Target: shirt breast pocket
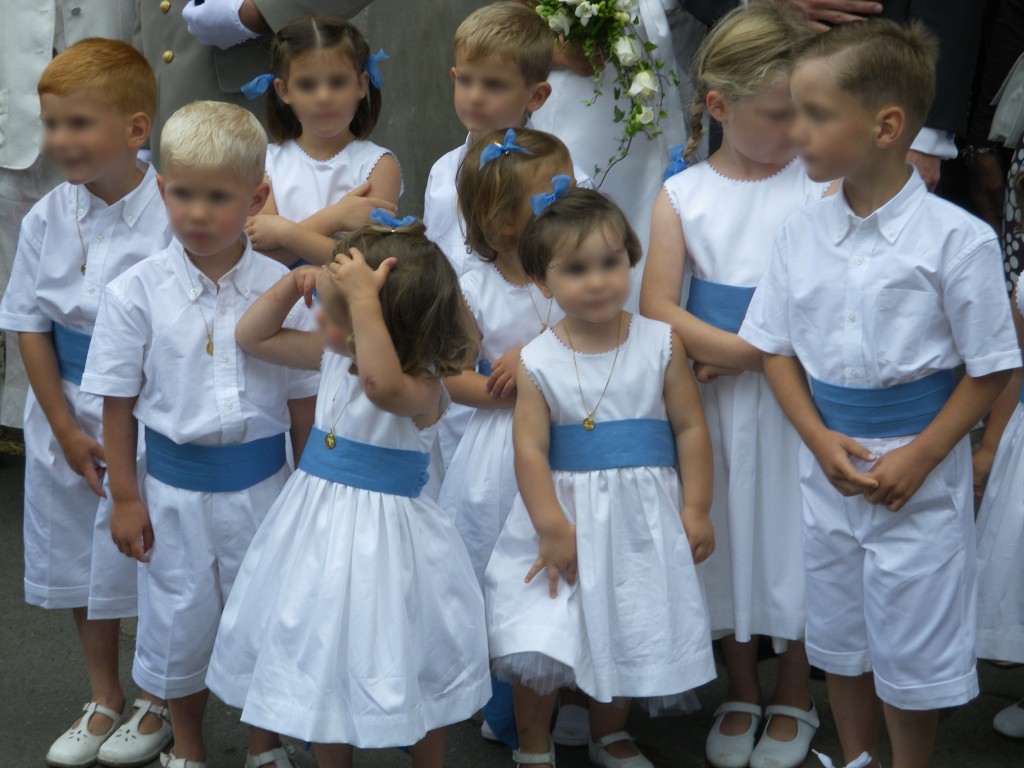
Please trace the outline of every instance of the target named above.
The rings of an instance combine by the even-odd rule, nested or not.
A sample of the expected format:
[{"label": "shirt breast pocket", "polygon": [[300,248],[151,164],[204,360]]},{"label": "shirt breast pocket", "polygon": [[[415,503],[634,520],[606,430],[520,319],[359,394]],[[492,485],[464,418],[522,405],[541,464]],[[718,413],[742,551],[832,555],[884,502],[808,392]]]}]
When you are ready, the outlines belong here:
[{"label": "shirt breast pocket", "polygon": [[878,292],[875,310],[874,327],[877,357],[880,362],[911,365],[918,361],[925,343],[929,337],[929,329],[942,313],[940,298],[935,292],[910,289],[883,289]]}]

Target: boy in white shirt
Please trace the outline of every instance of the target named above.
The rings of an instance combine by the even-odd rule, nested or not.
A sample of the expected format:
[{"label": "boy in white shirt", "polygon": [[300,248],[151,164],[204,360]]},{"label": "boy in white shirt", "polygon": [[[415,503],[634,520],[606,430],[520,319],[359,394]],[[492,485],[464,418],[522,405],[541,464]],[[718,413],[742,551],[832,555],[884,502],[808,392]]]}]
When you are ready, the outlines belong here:
[{"label": "boy in white shirt", "polygon": [[83,717],[51,746],[46,761],[55,766],[91,765],[107,742],[118,747],[111,756],[132,762],[152,760],[171,737],[160,700],[147,695],[135,703],[134,717],[118,678],[118,619],[135,614],[135,573],[119,557],[107,534],[94,535],[98,518],[107,519],[100,400],[79,389],[103,286],[170,240],[169,225],[158,195],[155,170],[136,156],[149,136],[156,102],[156,78],[143,57],[124,42],[94,38],[73,45],[49,62],[38,83],[45,152],[66,181],[41,199],[24,218],[11,279],[0,306],[0,327],[16,334],[31,386],[25,406],[26,467],[24,528],[26,602],[51,609],[72,608],[83,650],[92,694]]},{"label": "boy in white shirt", "polygon": [[[206,757],[201,725],[206,701],[205,674],[223,606],[251,538],[288,477],[285,434],[291,429],[294,455],[299,456],[310,426],[318,375],[273,366],[246,356],[235,344],[235,325],[247,308],[288,270],[252,249],[242,230],[247,217],[259,213],[270,191],[263,179],[267,139],[257,119],[237,106],[214,102],[196,102],[180,109],[167,121],[161,139],[163,172],[158,181],[174,236],[170,245],[106,286],[82,388],[104,398],[103,415],[112,498],[111,531],[119,550],[139,561],[139,625],[133,673],[136,682],[167,697],[175,739],[174,752],[164,757],[165,768],[202,768]],[[251,728],[246,768],[288,768],[292,765],[275,735]],[[134,450],[141,421],[148,455],[145,477],[138,477]],[[311,316],[298,306],[289,320],[291,327],[307,327]]]},{"label": "boy in white shirt", "polygon": [[[965,703],[979,693],[975,665],[975,542],[968,432],[990,407],[1021,358],[1003,285],[999,246],[992,229],[963,210],[928,193],[918,172],[905,165],[905,157],[934,97],[935,41],[921,26],[901,27],[886,20],[839,26],[815,39],[796,65],[790,84],[798,111],[794,134],[812,180],[843,179],[839,193],[798,211],[780,229],[771,262],[750,305],[740,336],[766,353],[765,372],[780,403],[804,440],[800,458],[804,509],[808,612],[806,644],[810,662],[826,671],[830,697],[846,761],[868,754],[858,765],[878,766],[879,699],[891,737],[894,768],[926,768],[933,748],[938,709]],[[966,375],[956,384],[953,369],[966,362]]]}]

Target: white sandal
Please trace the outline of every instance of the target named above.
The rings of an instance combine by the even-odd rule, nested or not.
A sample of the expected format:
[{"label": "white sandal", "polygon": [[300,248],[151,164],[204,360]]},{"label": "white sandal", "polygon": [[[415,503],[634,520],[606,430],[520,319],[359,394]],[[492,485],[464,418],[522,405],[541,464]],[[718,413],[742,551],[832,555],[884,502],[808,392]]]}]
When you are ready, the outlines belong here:
[{"label": "white sandal", "polygon": [[777,715],[794,719],[797,723],[797,734],[792,740],[786,741],[777,740],[768,735],[766,729],[753,751],[749,761],[750,768],[796,768],[803,765],[807,758],[813,738],[820,724],[816,708],[812,700],[811,710],[802,710],[798,708],[781,705],[771,705],[766,708],[766,728],[772,717]]},{"label": "white sandal", "polygon": [[588,752],[591,763],[602,768],[654,768],[653,764],[641,753],[628,757],[622,758],[611,755],[607,750],[608,745],[623,742],[634,742],[633,738],[624,730],[606,735],[597,741],[589,743]]},{"label": "white sandal", "polygon": [[248,752],[246,758],[245,768],[296,768],[290,758],[292,753],[285,747],[279,747],[257,755]]},{"label": "white sandal", "polygon": [[[104,742],[114,734],[125,720],[126,715],[94,702],[90,702],[83,706],[83,715],[77,724],[71,727],[51,745],[45,759],[48,764],[57,768],[82,768],[93,765]],[[99,714],[108,717],[113,723],[104,734],[94,734],[89,731],[88,726],[94,714]]]},{"label": "white sandal", "polygon": [[[859,756],[845,767],[848,768],[865,768],[871,764],[871,757],[866,751]],[[818,758],[824,768],[840,768],[840,766],[836,766],[830,758],[815,750],[811,750]]]},{"label": "white sandal", "polygon": [[189,760],[182,758],[177,758],[170,752],[160,754],[160,764],[161,768],[207,768],[206,763],[202,762]]},{"label": "white sandal", "polygon": [[[741,702],[725,702],[715,711],[715,721],[706,741],[705,753],[708,763],[715,768],[747,768],[755,746],[755,736],[763,716],[761,708],[757,705]],[[751,724],[743,734],[727,735],[721,732],[721,726],[725,716],[731,713],[739,713],[751,715]]]},{"label": "white sandal", "polygon": [[1001,710],[993,719],[993,728],[999,733],[1009,738],[1019,739],[1024,738],[1024,700],[1022,700]]},{"label": "white sandal", "polygon": [[[147,700],[139,698],[133,702],[134,713],[100,747],[97,760],[100,764],[112,768],[132,768],[147,765],[156,759],[170,743],[173,737],[168,709]],[[140,723],[148,712],[159,717],[162,721],[160,729],[150,734],[142,734],[139,729]]]},{"label": "white sandal", "polygon": [[549,764],[552,768],[556,768],[556,763],[554,743],[550,741],[550,747],[548,752],[544,753],[525,753],[517,749],[513,751],[513,760],[517,766],[525,766]]}]

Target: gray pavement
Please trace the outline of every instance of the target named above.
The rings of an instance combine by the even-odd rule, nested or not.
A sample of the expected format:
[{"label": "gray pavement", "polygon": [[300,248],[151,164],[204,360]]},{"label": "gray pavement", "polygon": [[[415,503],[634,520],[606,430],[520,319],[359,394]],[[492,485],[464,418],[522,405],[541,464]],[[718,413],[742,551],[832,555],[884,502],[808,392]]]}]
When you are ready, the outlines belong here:
[{"label": "gray pavement", "polygon": [[[0,637],[0,768],[40,768],[49,743],[76,717],[81,704],[88,699],[88,689],[70,616],[65,612],[50,612],[26,606],[22,598],[22,549],[21,540],[23,460],[0,455]],[[1021,768],[1024,764],[1024,743],[1001,739],[990,727],[991,718],[1001,708],[1024,695],[1024,669],[1005,671],[981,664],[982,696],[967,706],[943,714],[933,767],[938,768]],[[723,700],[724,688],[719,680],[699,690],[705,711],[687,718],[651,719],[636,712],[628,725],[644,751],[659,768],[695,768],[707,765],[703,757],[703,741],[712,721],[712,712]],[[211,768],[240,768],[244,765],[245,731],[238,721],[238,712],[212,701],[206,719]],[[509,751],[480,739],[478,722],[466,722],[450,728],[448,768],[493,768],[512,766]],[[839,757],[838,743],[823,683],[814,683],[814,693],[823,721],[814,746],[833,757]],[[408,757],[395,749],[360,753],[355,761],[360,768],[395,768],[409,765]],[[124,681],[129,682],[134,627],[127,622],[122,633],[121,655]],[[587,765],[586,750],[578,748],[558,749],[560,768],[582,768]],[[295,759],[298,768],[313,768],[315,760],[300,748]],[[760,670],[766,687],[770,689],[775,663],[766,661]],[[813,757],[806,766],[818,765]]]}]

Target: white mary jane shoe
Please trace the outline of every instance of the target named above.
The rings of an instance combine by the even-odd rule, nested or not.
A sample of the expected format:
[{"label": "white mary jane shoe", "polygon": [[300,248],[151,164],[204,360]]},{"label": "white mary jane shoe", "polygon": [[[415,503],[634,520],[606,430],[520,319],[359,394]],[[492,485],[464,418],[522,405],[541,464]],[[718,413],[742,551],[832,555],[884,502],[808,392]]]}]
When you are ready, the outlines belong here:
[{"label": "white mary jane shoe", "polygon": [[590,721],[588,709],[577,705],[566,704],[559,707],[558,713],[552,735],[552,740],[556,745],[576,747],[588,745],[590,740]]},{"label": "white mary jane shoe", "polygon": [[548,764],[552,768],[556,768],[556,760],[554,743],[550,741],[550,747],[548,752],[544,753],[531,753],[521,752],[519,749],[513,750],[513,760],[517,766],[527,766]]},{"label": "white mary jane shoe", "polygon": [[[133,705],[134,713],[100,747],[97,758],[99,763],[110,768],[132,768],[147,765],[156,759],[170,743],[173,737],[168,709],[141,698],[135,700]],[[151,712],[161,718],[161,727],[155,732],[143,735],[138,728],[146,714]]]},{"label": "white mary jane shoe", "polygon": [[[757,705],[741,702],[725,702],[715,711],[715,721],[706,741],[705,756],[710,765],[716,768],[747,768],[755,746],[755,736],[763,716],[761,708]],[[744,733],[736,735],[726,735],[721,732],[721,726],[725,716],[731,713],[741,713],[751,715],[751,724]]]},{"label": "white mary jane shoe", "polygon": [[999,733],[1007,737],[1017,739],[1024,738],[1024,710],[1021,706],[1024,701],[1024,700],[1005,708],[998,713],[993,720],[993,727]]},{"label": "white mary jane shoe", "polygon": [[188,760],[183,758],[177,758],[170,752],[160,754],[160,764],[161,768],[206,768],[206,762]]},{"label": "white mary jane shoe", "polygon": [[[845,766],[845,768],[865,768],[871,764],[871,756],[866,752],[864,752],[850,763]],[[841,766],[836,766],[831,759],[816,750],[812,750],[819,760],[824,768],[841,768]]]},{"label": "white mary jane shoe", "polygon": [[288,748],[283,747],[279,747],[272,750],[256,755],[247,752],[245,768],[296,768],[290,758],[291,754]]},{"label": "white mary jane shoe", "polygon": [[811,743],[820,723],[816,708],[813,702],[810,710],[802,710],[798,708],[779,705],[768,706],[765,711],[768,724],[775,715],[793,718],[797,723],[797,733],[794,739],[787,741],[779,741],[769,736],[766,730],[754,749],[749,761],[750,768],[796,768],[804,763],[809,753]]},{"label": "white mary jane shoe", "polygon": [[640,754],[624,758],[615,757],[607,751],[607,747],[612,744],[626,741],[633,742],[632,737],[625,731],[611,733],[595,742],[590,742],[588,750],[591,763],[602,768],[654,768],[654,766],[644,755]]},{"label": "white mary jane shoe", "polygon": [[[83,715],[78,724],[69,729],[52,744],[45,758],[48,764],[57,768],[83,768],[95,764],[101,746],[120,726],[125,718],[124,713],[119,713],[95,702],[90,702],[83,707]],[[112,724],[106,732],[98,735],[90,733],[88,726],[93,715],[98,713],[111,719]]]}]

